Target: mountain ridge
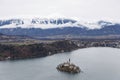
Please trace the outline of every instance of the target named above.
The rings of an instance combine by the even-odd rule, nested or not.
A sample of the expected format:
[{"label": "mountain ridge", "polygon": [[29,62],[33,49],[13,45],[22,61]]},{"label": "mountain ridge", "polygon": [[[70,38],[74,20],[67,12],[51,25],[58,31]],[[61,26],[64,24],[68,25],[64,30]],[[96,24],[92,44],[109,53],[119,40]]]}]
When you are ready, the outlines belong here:
[{"label": "mountain ridge", "polygon": [[91,22],[91,23],[89,22],[78,21],[73,19],[65,18],[55,18],[57,19],[52,18],[48,19],[50,18],[46,19],[48,18],[35,18],[27,19],[23,19],[17,18],[19,19],[15,18],[17,19],[12,19],[0,20],[0,28],[15,28],[19,27],[24,28],[38,28],[45,29],[54,28],[58,28],[69,27],[67,26],[71,27],[75,27],[73,26],[78,27],[85,27],[89,29],[99,29],[105,26],[106,25],[113,25],[117,23],[114,23],[106,21],[101,20],[97,22],[93,22],[95,23]]},{"label": "mountain ridge", "polygon": [[[101,38],[101,36],[107,38],[108,36],[112,38],[115,37],[119,38],[120,36],[120,24],[118,23],[114,23],[106,21],[102,21],[102,20],[95,23],[83,23],[76,20],[62,18],[56,19],[46,19],[34,18],[36,19],[27,20],[23,20],[23,21],[19,19],[13,19],[2,21],[0,19],[0,33],[8,35],[24,35],[29,36],[35,38],[64,38],[68,37],[73,38],[99,38],[97,37]],[[91,27],[93,28],[90,28]]]}]

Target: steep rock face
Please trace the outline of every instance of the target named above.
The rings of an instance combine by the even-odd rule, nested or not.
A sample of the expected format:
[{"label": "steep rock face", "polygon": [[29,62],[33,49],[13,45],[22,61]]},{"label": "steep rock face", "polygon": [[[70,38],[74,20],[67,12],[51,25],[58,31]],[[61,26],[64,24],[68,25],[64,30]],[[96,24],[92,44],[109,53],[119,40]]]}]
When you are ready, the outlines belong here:
[{"label": "steep rock face", "polygon": [[12,19],[8,20],[0,20],[0,26],[8,25],[12,24],[21,25],[19,24],[24,24],[24,22],[20,19]]},{"label": "steep rock face", "polygon": [[79,48],[78,47],[78,46],[73,43],[74,42],[68,41],[56,41],[58,42],[54,42],[50,44],[44,43],[39,44],[23,45],[18,46],[10,45],[0,45],[0,60],[6,60],[11,59],[9,60],[20,59],[25,59],[29,58],[42,57],[58,53],[71,51]]},{"label": "steep rock face", "polygon": [[61,18],[57,19],[42,19],[36,18],[38,19],[32,19],[31,23],[34,24],[57,24],[55,25],[70,23],[68,22],[74,23],[77,21],[70,19],[59,19]]}]

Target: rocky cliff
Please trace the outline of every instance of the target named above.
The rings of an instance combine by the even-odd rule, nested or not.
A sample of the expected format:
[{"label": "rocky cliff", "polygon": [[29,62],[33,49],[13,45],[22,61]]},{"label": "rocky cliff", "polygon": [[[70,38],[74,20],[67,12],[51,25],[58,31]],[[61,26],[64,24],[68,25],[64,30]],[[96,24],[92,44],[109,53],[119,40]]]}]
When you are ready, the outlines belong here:
[{"label": "rocky cliff", "polygon": [[1,43],[0,48],[0,60],[10,60],[21,59],[34,58],[39,57],[43,57],[54,54],[64,52],[68,52],[74,50],[78,48],[77,44],[76,46],[72,41],[56,41],[58,42],[48,43],[50,44],[44,43],[35,44],[25,45],[18,45],[20,46],[16,45],[2,45]]}]

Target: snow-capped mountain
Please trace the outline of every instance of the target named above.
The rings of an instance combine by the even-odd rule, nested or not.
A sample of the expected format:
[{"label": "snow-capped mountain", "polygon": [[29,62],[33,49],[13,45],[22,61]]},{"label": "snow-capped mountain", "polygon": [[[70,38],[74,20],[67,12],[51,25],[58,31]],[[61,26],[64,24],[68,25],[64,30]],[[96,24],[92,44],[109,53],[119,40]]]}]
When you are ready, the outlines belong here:
[{"label": "snow-capped mountain", "polygon": [[34,19],[16,19],[4,20],[0,20],[0,28],[15,28],[19,27],[24,28],[39,28],[43,29],[54,28],[60,27],[61,29],[61,27],[70,26],[75,26],[76,24],[74,23],[78,22],[76,20],[68,19],[59,18],[57,19],[49,19],[43,18],[45,19],[36,18],[32,18]]},{"label": "snow-capped mountain", "polygon": [[38,28],[45,29],[52,28],[56,28],[69,27],[67,26],[72,27],[85,27],[89,29],[99,29],[105,26],[113,25],[115,24],[110,22],[104,21],[99,21],[95,23],[91,23],[87,22],[79,21],[71,19],[63,18],[58,18],[54,19],[50,18],[50,19],[45,18],[41,19],[43,18],[33,18],[31,19],[14,19],[4,20],[0,20],[0,28],[19,28],[17,27],[26,28]]},{"label": "snow-capped mountain", "polygon": [[4,20],[0,20],[0,33],[6,34],[9,35],[25,35],[37,38],[46,37],[53,37],[57,38],[55,37],[61,38],[59,37],[64,37],[68,36],[77,38],[80,37],[78,38],[85,37],[83,38],[88,37],[109,36],[120,37],[120,25],[119,23],[115,23],[106,21],[99,21],[94,23],[78,21],[76,20],[64,18],[59,18],[55,19],[49,18],[51,19],[43,18],[44,19],[38,18],[33,18],[31,19],[14,19]]}]

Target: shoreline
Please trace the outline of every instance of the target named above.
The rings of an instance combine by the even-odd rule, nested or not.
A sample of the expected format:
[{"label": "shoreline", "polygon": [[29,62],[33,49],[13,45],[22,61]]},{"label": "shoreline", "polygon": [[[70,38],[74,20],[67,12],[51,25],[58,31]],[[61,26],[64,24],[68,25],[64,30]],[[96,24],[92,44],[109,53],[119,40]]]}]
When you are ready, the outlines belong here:
[{"label": "shoreline", "polygon": [[57,41],[50,43],[40,43],[25,45],[10,45],[10,44],[8,45],[0,44],[0,61],[9,60],[15,60],[26,59],[37,58],[44,57],[55,54],[66,52],[68,52],[79,49],[93,47],[105,47],[120,48],[120,43],[119,39],[118,41],[111,40],[95,41],[88,41],[72,40],[60,40],[62,41]]}]

